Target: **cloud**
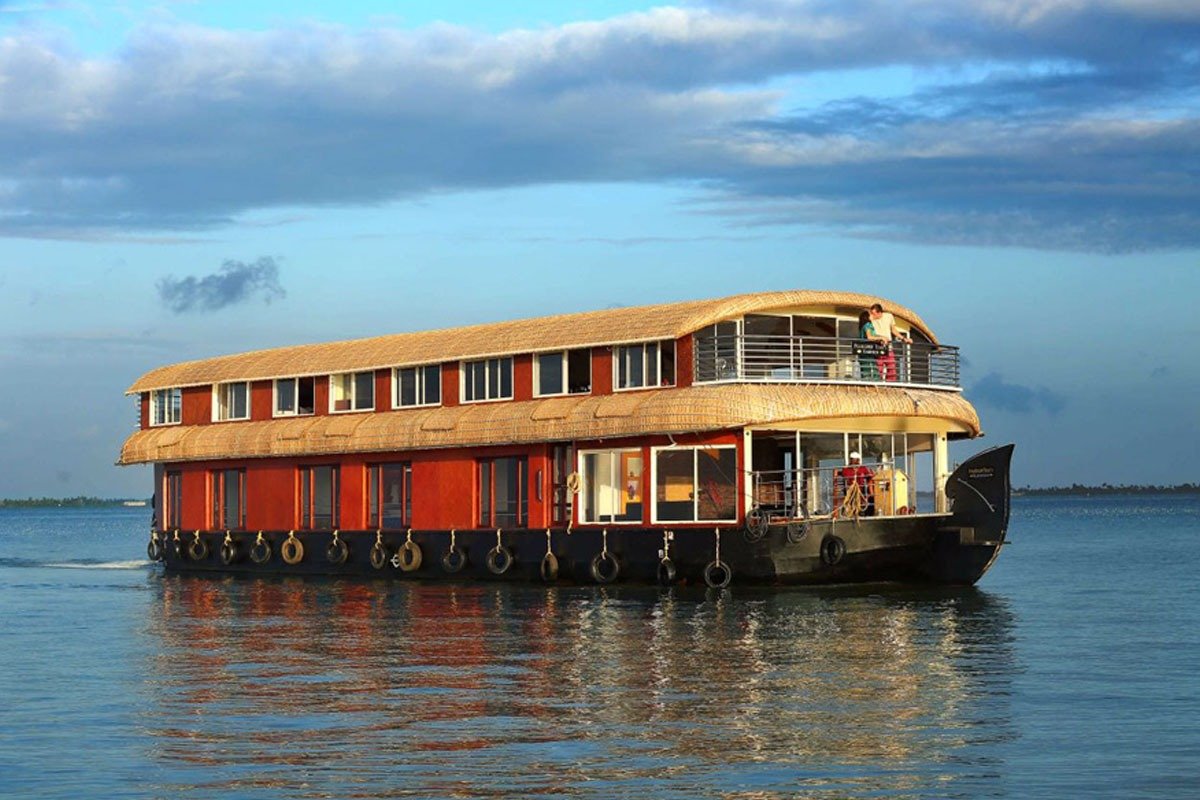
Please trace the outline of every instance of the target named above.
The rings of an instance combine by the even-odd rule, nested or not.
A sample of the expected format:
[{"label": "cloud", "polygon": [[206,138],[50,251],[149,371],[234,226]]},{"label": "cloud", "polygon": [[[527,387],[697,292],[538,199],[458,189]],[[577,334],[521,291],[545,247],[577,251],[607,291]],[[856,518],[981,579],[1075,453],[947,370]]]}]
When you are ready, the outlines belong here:
[{"label": "cloud", "polygon": [[1066,407],[1066,401],[1063,396],[1043,386],[1033,387],[1007,382],[999,373],[993,372],[983,377],[965,392],[976,405],[1018,414],[1027,415],[1039,412],[1045,412],[1052,416],[1057,415]]},{"label": "cloud", "polygon": [[[249,211],[382,203],[440,192],[571,182],[666,182],[705,189],[715,200],[707,210],[739,225],[791,225],[868,238],[1112,251],[1200,246],[1200,55],[1200,4],[1178,0],[723,0],[545,28],[491,34],[442,24],[416,29],[311,26],[252,33],[163,24],[141,28],[116,55],[87,58],[21,29],[0,42],[0,234],[82,239],[113,231],[198,229],[233,224]],[[897,96],[862,96],[862,89],[828,103],[796,106],[811,85],[862,85],[872,70],[900,68],[916,76],[916,88]]]},{"label": "cloud", "polygon": [[252,264],[231,260],[225,261],[216,273],[200,277],[190,276],[183,278],[167,277],[159,281],[157,287],[160,298],[175,312],[209,312],[219,310],[227,306],[244,302],[256,296],[261,297],[268,305],[273,299],[284,297],[286,293],[279,283],[277,265],[271,257],[262,257]]},{"label": "cloud", "polygon": [[1172,375],[1172,371],[1170,367],[1164,365],[1160,365],[1151,370],[1148,376],[1152,379],[1159,379],[1168,377]]}]

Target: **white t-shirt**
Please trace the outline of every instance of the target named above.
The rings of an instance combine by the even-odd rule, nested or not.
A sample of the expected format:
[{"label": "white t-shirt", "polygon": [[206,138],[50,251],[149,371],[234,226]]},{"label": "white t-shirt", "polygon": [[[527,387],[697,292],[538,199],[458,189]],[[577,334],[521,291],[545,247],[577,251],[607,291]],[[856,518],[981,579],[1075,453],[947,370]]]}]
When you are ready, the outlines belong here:
[{"label": "white t-shirt", "polygon": [[882,336],[886,341],[890,341],[896,336],[894,316],[889,312],[883,312],[879,318],[872,320],[873,327],[876,334]]}]

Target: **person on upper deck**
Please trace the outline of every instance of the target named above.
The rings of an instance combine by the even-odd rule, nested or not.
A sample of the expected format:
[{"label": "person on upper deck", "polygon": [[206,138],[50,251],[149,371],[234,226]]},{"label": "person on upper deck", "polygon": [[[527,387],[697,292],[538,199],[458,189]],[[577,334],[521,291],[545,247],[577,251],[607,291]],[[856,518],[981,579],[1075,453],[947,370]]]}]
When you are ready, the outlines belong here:
[{"label": "person on upper deck", "polygon": [[884,347],[883,353],[877,360],[877,367],[882,379],[886,381],[898,381],[897,365],[891,342],[898,340],[911,344],[911,338],[896,328],[895,319],[891,313],[884,310],[881,304],[875,303],[870,308],[869,315],[876,339],[882,342]]},{"label": "person on upper deck", "polygon": [[[858,353],[859,375],[860,380],[876,380],[880,378],[876,362],[877,358],[869,350],[856,348]],[[859,316],[859,338],[867,341],[880,342],[880,337],[876,334],[868,311],[863,311]]]}]

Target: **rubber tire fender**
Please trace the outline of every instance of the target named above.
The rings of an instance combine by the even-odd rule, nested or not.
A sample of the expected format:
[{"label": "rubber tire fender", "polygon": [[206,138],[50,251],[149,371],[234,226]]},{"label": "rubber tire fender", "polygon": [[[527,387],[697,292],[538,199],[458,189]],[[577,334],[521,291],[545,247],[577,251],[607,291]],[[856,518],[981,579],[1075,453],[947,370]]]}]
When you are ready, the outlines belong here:
[{"label": "rubber tire fender", "polygon": [[339,537],[332,540],[326,550],[326,559],[331,563],[335,565],[341,565],[345,563],[349,556],[349,548],[346,542]]},{"label": "rubber tire fender", "polygon": [[807,521],[797,523],[795,522],[788,523],[786,530],[786,537],[788,542],[794,544],[798,544],[806,538],[811,529],[811,523]]},{"label": "rubber tire fender", "polygon": [[209,549],[207,544],[202,538],[194,538],[188,546],[187,551],[190,558],[195,561],[203,561],[209,556]]},{"label": "rubber tire fender", "polygon": [[502,545],[498,545],[488,552],[486,560],[486,564],[489,571],[496,575],[502,575],[510,569],[514,561],[512,551]]},{"label": "rubber tire fender", "polygon": [[149,541],[147,547],[147,555],[150,561],[156,562],[164,560],[165,550],[161,542],[157,538]]},{"label": "rubber tire fender", "polygon": [[389,559],[386,547],[380,543],[376,543],[372,547],[369,554],[370,565],[376,570],[380,570],[386,567]]},{"label": "rubber tire fender", "polygon": [[706,585],[712,588],[716,588],[723,589],[729,586],[732,579],[732,569],[723,561],[715,560],[708,563],[704,569],[703,576]]},{"label": "rubber tire fender", "polygon": [[253,562],[260,565],[269,562],[273,554],[272,547],[269,541],[264,538],[260,541],[256,541],[250,551],[250,557]]},{"label": "rubber tire fender", "polygon": [[[603,584],[611,583],[616,580],[620,573],[620,564],[614,555],[609,552],[602,552],[597,554],[592,560],[590,566],[590,572],[591,576],[596,583]],[[611,572],[605,572],[605,564],[611,564]]]},{"label": "rubber tire fender", "polygon": [[842,559],[846,552],[846,546],[844,541],[839,537],[833,534],[827,534],[821,542],[820,551],[821,560],[824,564],[831,567],[837,565]]},{"label": "rubber tire fender", "polygon": [[397,562],[399,569],[404,572],[413,572],[421,568],[423,560],[423,554],[419,544],[408,539],[399,549],[396,554]]},{"label": "rubber tire fender", "polygon": [[454,574],[459,572],[467,565],[468,561],[465,551],[460,547],[456,545],[449,548],[447,552],[442,556],[441,563],[443,568],[447,573]]},{"label": "rubber tire fender", "polygon": [[300,539],[294,537],[290,537],[285,540],[281,546],[281,556],[286,564],[293,565],[299,564],[304,559],[304,546]]},{"label": "rubber tire fender", "polygon": [[221,563],[227,566],[231,565],[237,561],[240,555],[239,548],[236,542],[231,540],[222,543],[219,553]]}]

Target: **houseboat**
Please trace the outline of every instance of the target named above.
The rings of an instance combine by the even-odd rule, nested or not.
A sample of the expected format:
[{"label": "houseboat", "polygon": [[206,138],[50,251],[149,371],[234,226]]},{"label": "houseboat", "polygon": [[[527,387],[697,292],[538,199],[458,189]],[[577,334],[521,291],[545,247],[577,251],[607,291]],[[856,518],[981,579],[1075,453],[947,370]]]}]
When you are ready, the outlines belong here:
[{"label": "houseboat", "polygon": [[[251,352],[163,366],[142,376],[127,390],[139,403],[140,426],[124,443],[118,464],[153,464],[155,501],[148,555],[174,571],[357,575],[421,579],[738,584],[901,582],[972,585],[988,570],[1004,543],[1009,511],[1011,445],[986,450],[952,469],[948,442],[981,436],[979,418],[960,390],[958,349],[942,342],[915,312],[875,296],[831,291],[786,291],[572,314]],[[876,303],[892,314],[897,338],[891,344],[863,339],[859,316]]]}]

